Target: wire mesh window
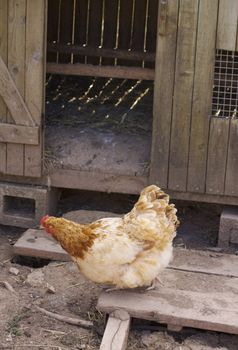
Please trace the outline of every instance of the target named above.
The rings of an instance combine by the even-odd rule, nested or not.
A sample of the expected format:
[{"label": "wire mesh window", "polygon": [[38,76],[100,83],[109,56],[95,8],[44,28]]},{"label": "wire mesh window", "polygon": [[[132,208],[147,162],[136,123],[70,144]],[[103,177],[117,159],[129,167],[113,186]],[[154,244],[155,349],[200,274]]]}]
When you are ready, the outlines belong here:
[{"label": "wire mesh window", "polygon": [[216,50],[214,74],[213,96],[212,103],[212,116],[218,117],[229,118],[234,118],[238,117],[238,112],[237,114],[238,106],[238,52],[223,50]]}]

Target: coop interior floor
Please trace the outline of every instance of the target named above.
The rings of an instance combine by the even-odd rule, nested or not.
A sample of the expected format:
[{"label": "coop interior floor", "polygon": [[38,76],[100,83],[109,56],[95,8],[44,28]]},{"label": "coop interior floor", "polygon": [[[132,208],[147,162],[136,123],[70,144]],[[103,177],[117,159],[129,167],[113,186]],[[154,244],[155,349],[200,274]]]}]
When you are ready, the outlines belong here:
[{"label": "coop interior floor", "polygon": [[112,173],[122,175],[147,175],[150,156],[153,98],[153,82],[122,79],[85,77],[53,76],[47,76],[46,92],[45,169],[50,172],[55,168]]}]

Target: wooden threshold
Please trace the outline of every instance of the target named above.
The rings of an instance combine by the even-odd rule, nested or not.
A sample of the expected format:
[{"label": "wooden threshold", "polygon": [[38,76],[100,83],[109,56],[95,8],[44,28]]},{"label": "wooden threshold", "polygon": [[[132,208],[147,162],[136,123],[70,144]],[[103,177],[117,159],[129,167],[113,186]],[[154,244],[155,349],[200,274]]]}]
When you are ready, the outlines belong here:
[{"label": "wooden threshold", "polygon": [[46,68],[47,73],[56,74],[68,75],[83,76],[93,76],[115,78],[129,79],[144,80],[154,80],[154,69],[136,67],[116,66],[103,66],[87,64],[83,64],[77,63],[75,64],[47,63]]},{"label": "wooden threshold", "polygon": [[97,191],[135,194],[138,194],[147,184],[147,176],[132,176],[102,173],[99,173],[87,171],[79,171],[62,169],[58,169],[49,175],[51,186],[56,187]]}]

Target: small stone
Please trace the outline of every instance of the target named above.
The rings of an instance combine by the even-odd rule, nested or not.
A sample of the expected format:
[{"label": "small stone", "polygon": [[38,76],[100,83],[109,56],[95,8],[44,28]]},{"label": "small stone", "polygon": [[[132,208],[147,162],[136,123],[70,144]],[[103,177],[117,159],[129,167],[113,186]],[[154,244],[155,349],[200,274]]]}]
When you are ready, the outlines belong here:
[{"label": "small stone", "polygon": [[44,275],[42,270],[34,270],[34,271],[30,273],[27,277],[26,282],[27,283],[33,287],[40,287],[44,286],[45,282],[44,279]]},{"label": "small stone", "polygon": [[156,348],[165,350],[172,350],[172,345],[174,342],[173,338],[165,332],[155,332],[151,333],[147,332],[144,332],[141,338],[142,343],[147,347],[156,346]]},{"label": "small stone", "polygon": [[46,288],[48,293],[55,294],[56,292],[55,288],[51,285],[47,283],[46,284]]},{"label": "small stone", "polygon": [[10,273],[16,276],[18,275],[20,271],[16,268],[15,267],[11,267],[9,270],[9,274]]}]

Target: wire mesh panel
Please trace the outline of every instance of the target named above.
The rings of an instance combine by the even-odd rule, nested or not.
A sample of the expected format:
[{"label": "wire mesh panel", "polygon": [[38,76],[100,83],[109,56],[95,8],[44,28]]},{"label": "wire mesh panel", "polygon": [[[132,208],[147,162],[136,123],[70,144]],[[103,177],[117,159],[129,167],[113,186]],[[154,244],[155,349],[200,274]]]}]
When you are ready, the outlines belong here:
[{"label": "wire mesh panel", "polygon": [[234,118],[238,117],[238,57],[238,52],[233,51],[221,50],[216,50],[215,66],[214,71],[213,100],[212,98],[212,116],[218,117],[229,118]]}]

